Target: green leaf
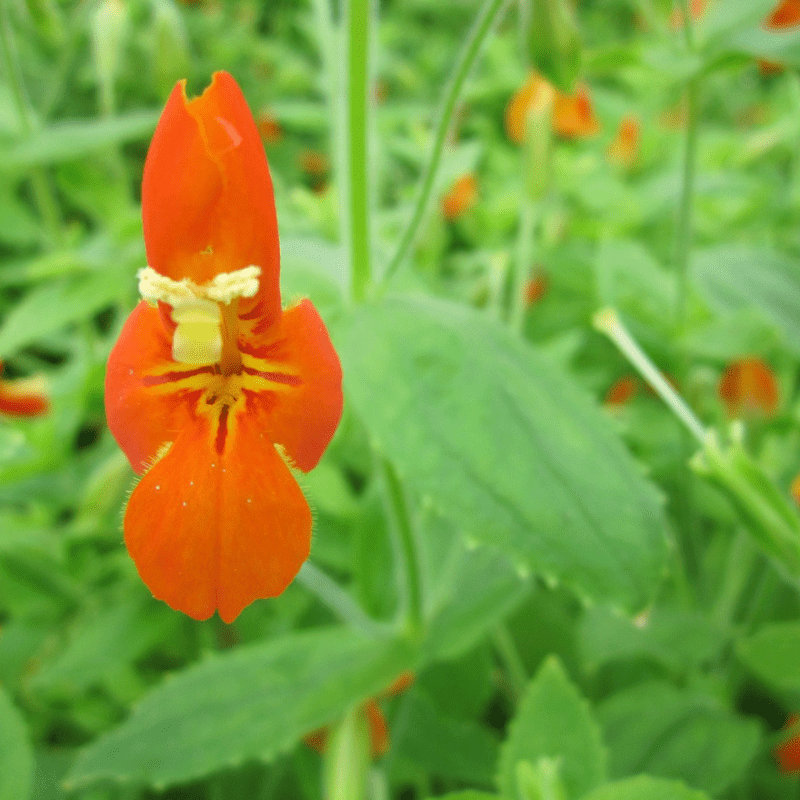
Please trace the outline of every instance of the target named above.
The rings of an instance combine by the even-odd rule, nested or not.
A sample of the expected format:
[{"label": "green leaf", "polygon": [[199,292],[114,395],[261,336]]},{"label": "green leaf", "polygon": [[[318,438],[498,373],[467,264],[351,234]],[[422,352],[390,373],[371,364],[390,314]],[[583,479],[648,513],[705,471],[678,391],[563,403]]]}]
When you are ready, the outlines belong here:
[{"label": "green leaf", "polygon": [[507,800],[499,795],[491,793],[471,790],[449,793],[445,795],[440,795],[435,798],[429,798],[429,800]]},{"label": "green leaf", "polygon": [[529,581],[523,579],[505,559],[486,551],[471,551],[464,555],[455,580],[447,586],[444,594],[440,595],[438,604],[427,625],[423,649],[423,657],[426,662],[454,658],[469,650],[493,627],[522,601],[530,591]]},{"label": "green leaf", "polygon": [[471,542],[488,545],[506,554],[519,566],[567,584],[582,596],[640,609],[656,589],[666,554],[666,535],[660,499],[614,433],[608,421],[558,369],[513,335],[474,311],[449,303],[394,297],[356,310],[339,322],[333,332],[343,364],[347,394],[365,421],[375,447],[392,461],[400,476]]},{"label": "green leaf", "polygon": [[786,338],[785,345],[800,354],[800,271],[796,260],[771,250],[725,245],[696,251],[692,264],[692,270],[699,289],[711,305],[720,311],[730,313],[745,307],[757,307],[782,330]]},{"label": "green leaf", "polygon": [[424,772],[442,778],[461,781],[470,784],[493,786],[498,748],[497,736],[493,731],[469,720],[454,719],[444,715],[426,695],[415,689],[402,699],[399,712],[392,721],[392,757],[411,762]]},{"label": "green leaf", "polygon": [[384,690],[399,673],[414,666],[413,654],[407,642],[394,639],[368,639],[347,629],[334,627],[292,634],[257,645],[245,646],[217,655],[180,673],[149,693],[127,721],[89,746],[78,760],[66,782],[72,787],[103,779],[137,782],[159,787],[185,782],[248,760],[268,761],[292,747],[302,736],[340,717],[352,704]]},{"label": "green leaf", "polygon": [[582,618],[580,626],[582,650],[586,667],[595,668],[614,659],[646,657],[678,673],[685,672],[707,661],[722,648],[726,640],[722,634],[705,615],[695,612],[662,606],[656,608],[644,619],[631,620],[603,607],[588,609]]},{"label": "green leaf", "polygon": [[[759,26],[738,35],[731,42],[731,46],[737,48],[742,52],[757,58],[761,58],[788,66],[800,67],[800,32],[797,28],[785,30],[769,30]],[[792,122],[796,128],[796,121]]]},{"label": "green leaf", "polygon": [[0,685],[0,800],[26,800],[31,796],[33,769],[33,753],[28,738],[27,727],[23,718],[4,689]]},{"label": "green leaf", "polygon": [[758,748],[761,736],[759,723],[731,712],[706,695],[674,688],[666,683],[649,681],[618,692],[598,707],[597,714],[604,731],[610,754],[609,764],[611,776],[616,778],[646,772],[660,777],[681,779],[691,786],[715,794],[734,784],[747,769]]},{"label": "green leaf", "polygon": [[640,775],[630,778],[605,784],[584,796],[581,800],[710,800],[709,796],[704,792],[688,788],[682,782],[661,779],[645,775]]},{"label": "green leaf", "polygon": [[133,286],[132,275],[125,270],[110,268],[88,274],[41,285],[29,293],[8,313],[0,330],[0,359],[9,357],[20,349],[58,331],[69,323],[85,319],[95,312],[129,294]]},{"label": "green leaf", "polygon": [[109,145],[138,140],[145,140],[153,133],[161,111],[143,110],[131,112],[125,115],[95,120],[80,120],[59,122],[35,132],[31,136],[0,149],[0,170],[26,169],[32,166],[53,163],[77,158]]},{"label": "green leaf", "polygon": [[543,757],[561,760],[561,780],[569,798],[577,798],[606,779],[606,754],[601,741],[600,732],[587,703],[569,680],[557,659],[551,656],[544,664],[530,684],[509,727],[508,737],[501,749],[498,783],[502,793],[509,797],[516,796],[518,761],[528,761],[535,765]]},{"label": "green leaf", "polygon": [[143,608],[141,602],[129,602],[112,606],[81,622],[73,633],[67,646],[58,656],[46,662],[41,670],[32,677],[30,686],[38,691],[68,694],[82,691],[115,674],[117,670],[131,663],[164,637],[174,623],[174,617],[165,607],[150,602]]},{"label": "green leaf", "polygon": [[708,10],[695,23],[697,37],[705,49],[713,49],[715,55],[738,49],[731,45],[744,30],[759,25],[776,5],[775,0],[726,0],[725,4],[709,4]]},{"label": "green leaf", "polygon": [[761,678],[779,689],[790,692],[800,692],[800,622],[777,622],[765,626],[753,635],[738,642],[737,653],[746,666]]}]

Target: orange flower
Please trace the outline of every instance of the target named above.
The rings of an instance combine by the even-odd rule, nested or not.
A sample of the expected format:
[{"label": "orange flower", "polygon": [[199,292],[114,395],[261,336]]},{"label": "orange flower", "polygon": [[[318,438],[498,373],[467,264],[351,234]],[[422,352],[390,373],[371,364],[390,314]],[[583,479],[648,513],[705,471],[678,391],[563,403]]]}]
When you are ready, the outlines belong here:
[{"label": "orange flower", "polygon": [[549,281],[547,276],[544,272],[540,272],[526,282],[525,289],[525,300],[527,305],[532,305],[544,297],[549,287]]},{"label": "orange flower", "polygon": [[585,86],[579,86],[574,94],[566,95],[556,92],[553,122],[555,132],[565,138],[579,138],[590,137],[600,132],[600,125],[595,115],[588,90]]},{"label": "orange flower", "polygon": [[138,274],[143,301],[131,313],[109,358],[106,379],[106,411],[110,429],[141,479],[129,499],[124,520],[125,541],[140,575],[155,596],[196,619],[206,619],[216,611],[229,623],[253,600],[281,594],[309,554],[312,516],[291,468],[309,471],[317,463],[338,425],[342,408],[341,367],[322,320],[308,299],[282,310],[279,289],[279,244],[271,178],[257,128],[238,85],[228,73],[218,72],[202,96],[187,101],[184,81],[176,85],[161,116],[145,163],[142,193],[144,232],[149,266]]},{"label": "orange flower", "polygon": [[[800,772],[800,734],[798,734],[774,748],[774,754],[781,772],[787,774]],[[797,714],[791,714],[788,718],[785,727],[787,728],[791,727],[800,720]]]},{"label": "orange flower", "polygon": [[545,79],[532,71],[525,84],[512,97],[506,109],[505,118],[506,131],[510,140],[520,144],[525,138],[527,120],[529,112],[537,108],[544,108],[553,99],[553,131],[564,138],[580,138],[592,136],[599,132],[600,128],[599,122],[596,118],[587,88],[581,84],[571,95],[562,94]]},{"label": "orange flower", "polygon": [[526,82],[512,97],[507,106],[505,114],[505,126],[507,135],[511,141],[518,144],[523,142],[525,138],[528,114],[537,108],[544,109],[554,98],[555,90],[548,81],[536,73],[531,72]]},{"label": "orange flower", "polygon": [[443,197],[441,201],[442,209],[445,218],[451,220],[460,216],[475,205],[477,198],[477,181],[473,174],[469,173],[460,177]]},{"label": "orange flower", "polygon": [[[0,380],[0,414],[11,416],[27,417],[36,416],[46,413],[49,409],[49,401],[45,393],[44,381],[40,376],[21,380]],[[0,375],[3,369],[3,363],[0,361]]]},{"label": "orange flower", "polygon": [[745,358],[733,362],[726,367],[718,387],[718,395],[723,402],[730,417],[762,415],[770,416],[775,413],[778,403],[778,389],[773,373],[764,362],[756,358]]},{"label": "orange flower", "polygon": [[323,153],[313,150],[305,150],[298,156],[298,162],[301,170],[312,176],[323,176],[327,174],[330,169],[330,163],[328,157]]},{"label": "orange flower", "polygon": [[[388,727],[384,716],[375,698],[370,698],[361,705],[362,712],[366,717],[370,733],[372,758],[378,759],[388,751],[389,745]],[[378,695],[378,699],[394,696],[403,692],[414,683],[414,674],[407,671],[400,674],[390,686]],[[325,751],[329,730],[326,726],[305,736],[303,740],[309,747],[321,753]]]},{"label": "orange flower", "polygon": [[604,402],[608,405],[619,406],[626,404],[639,390],[639,382],[634,376],[626,375],[617,380],[609,389],[606,394]]},{"label": "orange flower", "polygon": [[793,479],[790,485],[790,494],[793,500],[797,506],[800,506],[800,474],[797,474]]},{"label": "orange flower", "polygon": [[[707,4],[706,0],[691,0],[690,7],[691,20],[698,20],[703,16],[706,10]],[[673,30],[678,30],[684,27],[685,22],[684,13],[681,8],[674,8],[670,16],[670,25]]]},{"label": "orange flower", "polygon": [[782,0],[771,13],[764,23],[765,27],[772,29],[782,29],[797,26],[800,22],[800,0]]},{"label": "orange flower", "polygon": [[637,160],[639,149],[640,124],[635,116],[629,115],[622,119],[616,136],[610,145],[608,151],[609,160],[624,167],[631,167]]},{"label": "orange flower", "polygon": [[257,119],[257,128],[265,144],[272,144],[280,141],[283,136],[283,131],[277,120],[268,112],[263,112]]}]

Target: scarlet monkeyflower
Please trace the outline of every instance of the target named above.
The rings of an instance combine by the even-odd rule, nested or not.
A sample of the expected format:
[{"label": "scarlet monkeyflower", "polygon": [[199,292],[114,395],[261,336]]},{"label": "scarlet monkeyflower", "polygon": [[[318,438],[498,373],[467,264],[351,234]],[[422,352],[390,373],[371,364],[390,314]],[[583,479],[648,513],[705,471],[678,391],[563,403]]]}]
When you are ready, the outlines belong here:
[{"label": "scarlet monkeyflower", "polygon": [[639,148],[640,126],[636,116],[630,115],[622,119],[615,138],[611,143],[608,149],[608,156],[610,161],[624,167],[632,167],[638,158]]},{"label": "scarlet monkeyflower", "polygon": [[[781,772],[785,774],[791,774],[800,772],[800,734],[795,736],[774,748],[774,754]],[[790,714],[785,727],[790,727],[797,723],[800,718],[797,714]]]},{"label": "scarlet monkeyflower", "polygon": [[538,74],[531,72],[526,82],[512,97],[506,109],[505,124],[507,134],[514,143],[521,143],[525,137],[527,117],[530,110],[538,105],[544,106],[553,98],[552,124],[554,132],[563,138],[572,139],[590,137],[600,132],[600,124],[595,114],[588,90],[585,85],[579,85],[573,93],[565,94],[555,89],[548,81]]},{"label": "scarlet monkeyflower", "polygon": [[279,288],[279,240],[271,179],[259,132],[238,85],[229,74],[219,71],[201,97],[188,101],[183,80],[172,91],[154,135],[145,164],[142,191],[144,234],[149,266],[138,273],[142,300],[127,320],[109,358],[106,379],[106,411],[110,429],[141,479],[127,503],[124,522],[125,542],[141,576],[155,597],[196,619],[206,619],[216,611],[229,623],[253,600],[281,594],[309,554],[313,517],[291,469],[307,471],[316,465],[338,425],[342,408],[341,367],[321,318],[308,299],[282,310]]},{"label": "scarlet monkeyflower", "polygon": [[765,27],[772,29],[783,29],[793,27],[800,24],[800,0],[782,0],[771,13],[765,22]]},{"label": "scarlet monkeyflower", "polygon": [[[370,733],[371,753],[373,758],[377,759],[384,755],[389,749],[389,737],[386,719],[378,703],[376,698],[370,698],[362,704],[360,711],[366,718]],[[378,695],[378,699],[395,696],[407,690],[414,683],[414,676],[412,672],[407,671],[400,674],[393,683]],[[329,728],[322,728],[305,736],[303,741],[311,748],[321,753],[326,749],[329,732]]]},{"label": "scarlet monkeyflower", "polygon": [[607,391],[604,400],[607,405],[616,406],[621,406],[626,404],[639,390],[639,381],[633,376],[627,375],[618,379]]},{"label": "scarlet monkeyflower", "polygon": [[442,212],[446,219],[456,219],[475,205],[478,196],[476,179],[473,174],[469,173],[458,178],[441,200]]},{"label": "scarlet monkeyflower", "polygon": [[771,370],[762,360],[755,358],[743,358],[733,362],[726,367],[718,386],[718,395],[726,407],[726,411],[730,417],[761,415],[762,416],[773,416],[778,406],[778,386]]},{"label": "scarlet monkeyflower", "polygon": [[[42,415],[49,410],[49,401],[45,393],[44,379],[38,377],[19,380],[0,380],[0,413],[8,416],[29,417]],[[0,361],[0,375],[3,370],[3,363]]]}]

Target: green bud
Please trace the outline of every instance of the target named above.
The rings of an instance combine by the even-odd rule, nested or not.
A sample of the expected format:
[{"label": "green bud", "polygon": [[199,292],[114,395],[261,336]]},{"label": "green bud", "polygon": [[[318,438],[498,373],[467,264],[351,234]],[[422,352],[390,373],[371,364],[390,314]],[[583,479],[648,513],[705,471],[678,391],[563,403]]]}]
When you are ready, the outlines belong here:
[{"label": "green bud", "polygon": [[526,114],[524,148],[523,155],[525,163],[524,171],[526,191],[529,198],[534,201],[542,199],[547,193],[551,185],[552,173],[553,129],[552,119],[555,95],[552,86],[542,79],[538,84]]},{"label": "green bud", "polygon": [[122,0],[104,0],[96,8],[91,18],[90,25],[92,48],[100,94],[100,106],[103,114],[111,114],[114,110],[114,87],[120,64],[120,57],[127,34],[129,17],[128,8]]},{"label": "green bud", "polygon": [[581,70],[582,49],[577,21],[571,0],[522,0],[520,14],[524,47],[526,53],[535,69],[564,93],[568,94],[572,92]]},{"label": "green bud", "polygon": [[800,518],[788,499],[779,491],[760,466],[744,449],[734,431],[734,441],[725,448],[713,430],[707,437],[704,447],[692,460],[692,467],[720,487],[741,514],[744,525],[760,547],[774,560],[784,573],[793,578],[800,578]]}]

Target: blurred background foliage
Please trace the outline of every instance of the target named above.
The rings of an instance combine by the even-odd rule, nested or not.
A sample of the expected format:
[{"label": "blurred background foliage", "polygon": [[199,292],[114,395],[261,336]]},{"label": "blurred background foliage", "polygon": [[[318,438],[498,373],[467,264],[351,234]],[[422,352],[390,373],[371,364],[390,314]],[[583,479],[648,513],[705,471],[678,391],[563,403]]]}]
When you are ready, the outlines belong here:
[{"label": "blurred background foliage", "polygon": [[[0,423],[0,799],[317,798],[338,779],[301,737],[332,723],[327,748],[359,740],[376,750],[367,793],[374,798],[725,798],[797,796],[798,746],[781,729],[800,706],[796,484],[799,469],[800,247],[800,32],[764,28],[775,0],[674,3],[662,0],[582,0],[574,7],[541,0],[502,9],[461,95],[433,184],[433,200],[407,260],[388,282],[404,298],[352,314],[346,258],[339,239],[342,189],[334,121],[342,111],[342,50],[324,23],[345,18],[346,2],[114,0],[0,0],[3,50],[0,84],[0,343],[5,391],[45,399],[49,405],[6,414]],[[218,68],[235,75],[256,117],[272,170],[281,232],[283,301],[308,294],[330,324],[350,381],[345,417],[330,450],[303,486],[316,512],[312,567],[278,599],[254,603],[233,625],[189,620],[150,598],[123,546],[119,517],[134,476],[104,424],[102,388],[105,359],[136,296],[135,271],[145,265],[139,207],[142,164],[163,102],[178,78],[200,93]],[[370,167],[375,276],[385,275],[408,223],[431,150],[440,95],[481,4],[469,1],[383,0],[375,45]],[[606,305],[615,307],[631,332],[723,446],[704,457],[708,481],[688,465],[699,446],[591,321]],[[426,627],[419,639],[398,634],[396,611],[406,600],[387,497],[410,505],[420,541]],[[593,515],[600,530],[597,570],[562,530],[573,516]],[[552,465],[533,481],[548,452],[571,463],[565,500],[556,500]],[[427,417],[456,442],[454,452],[428,451]],[[520,529],[548,527],[531,546],[505,533],[503,513]],[[537,118],[533,66],[554,82]],[[389,720],[384,754],[363,719]],[[441,370],[450,363],[471,368],[441,389]],[[541,453],[520,449],[519,429],[539,438]],[[523,89],[522,131],[514,131],[513,98]],[[425,361],[440,344],[464,361]],[[408,671],[417,677],[401,694],[386,688]],[[414,418],[393,419],[401,395]],[[523,406],[527,415],[516,428],[505,417]],[[512,343],[502,325],[523,332]]]}]

